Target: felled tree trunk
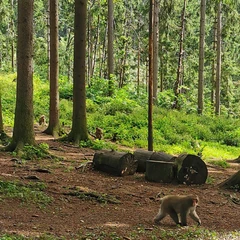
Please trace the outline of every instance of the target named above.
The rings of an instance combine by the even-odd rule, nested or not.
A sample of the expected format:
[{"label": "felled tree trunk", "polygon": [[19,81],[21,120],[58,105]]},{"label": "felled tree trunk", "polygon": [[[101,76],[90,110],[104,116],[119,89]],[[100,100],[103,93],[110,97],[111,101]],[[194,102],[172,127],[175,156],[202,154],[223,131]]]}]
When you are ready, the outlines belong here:
[{"label": "felled tree trunk", "polygon": [[146,170],[146,161],[150,159],[152,154],[153,154],[153,151],[150,151],[139,149],[134,152],[134,159],[138,161],[137,173],[138,172],[145,172]]},{"label": "felled tree trunk", "polygon": [[146,172],[146,163],[148,160],[161,161],[170,162],[174,162],[176,158],[175,156],[162,152],[156,152],[139,149],[134,152],[134,158],[138,161],[138,165],[137,172]]},{"label": "felled tree trunk", "polygon": [[147,180],[151,181],[160,182],[167,182],[177,181],[180,183],[191,185],[189,184],[204,184],[207,178],[208,172],[207,167],[203,160],[199,157],[195,155],[187,154],[179,155],[178,157],[162,152],[155,152],[143,150],[137,150],[134,154],[134,158],[139,161],[139,165],[137,171],[142,172],[146,172],[145,176]]},{"label": "felled tree trunk", "polygon": [[176,163],[178,169],[177,178],[180,183],[183,183],[188,185],[193,184],[204,184],[206,180],[208,175],[208,171],[205,162],[199,157],[195,155],[187,154],[181,154],[183,155],[179,155],[175,160],[175,164]]},{"label": "felled tree trunk", "polygon": [[155,182],[159,182],[170,183],[176,180],[176,165],[172,162],[158,161],[152,160],[148,160],[146,163],[146,171],[145,176],[146,180]]},{"label": "felled tree trunk", "polygon": [[133,154],[129,153],[112,151],[106,151],[102,152],[94,153],[93,164],[94,169],[102,171],[109,173],[113,175],[120,176],[132,175],[136,172],[138,163],[134,158]]},{"label": "felled tree trunk", "polygon": [[233,175],[228,179],[223,182],[218,186],[222,187],[220,188],[233,189],[240,191],[240,169],[238,172]]}]

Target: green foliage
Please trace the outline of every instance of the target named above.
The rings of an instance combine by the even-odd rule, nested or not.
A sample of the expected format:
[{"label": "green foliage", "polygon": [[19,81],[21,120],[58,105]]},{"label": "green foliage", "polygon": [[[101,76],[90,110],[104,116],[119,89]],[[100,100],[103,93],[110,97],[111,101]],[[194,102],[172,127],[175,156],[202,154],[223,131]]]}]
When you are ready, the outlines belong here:
[{"label": "green foliage", "polygon": [[51,202],[51,198],[44,193],[43,190],[46,189],[46,185],[43,183],[31,183],[26,185],[21,183],[16,182],[4,181],[0,181],[0,196],[2,200],[6,198],[16,198],[21,200],[26,203],[35,203],[42,206],[47,204]]},{"label": "green foliage", "polygon": [[224,160],[209,160],[211,161],[207,161],[212,164],[223,168],[227,168],[230,167],[230,164],[228,163]]},{"label": "green foliage", "polygon": [[46,158],[48,155],[47,151],[49,147],[48,146],[48,145],[43,143],[38,146],[26,145],[24,146],[22,151],[21,154],[21,158],[25,160],[34,160],[39,159]]}]

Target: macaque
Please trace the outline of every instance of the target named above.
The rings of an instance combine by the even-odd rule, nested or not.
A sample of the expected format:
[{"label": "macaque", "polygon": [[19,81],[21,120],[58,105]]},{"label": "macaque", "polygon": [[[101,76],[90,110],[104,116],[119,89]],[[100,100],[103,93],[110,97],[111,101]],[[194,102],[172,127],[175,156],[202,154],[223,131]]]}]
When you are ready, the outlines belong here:
[{"label": "macaque", "polygon": [[39,119],[39,123],[40,127],[41,125],[45,125],[46,122],[45,115],[41,115]]},{"label": "macaque", "polygon": [[96,139],[97,139],[101,140],[103,136],[103,130],[101,128],[97,127],[96,128],[96,132],[95,133]]},{"label": "macaque", "polygon": [[198,196],[186,195],[188,196],[182,195],[183,196],[177,195],[169,195],[160,199],[160,208],[159,212],[154,219],[154,221],[156,224],[160,222],[165,216],[169,215],[173,219],[176,224],[180,224],[182,226],[187,226],[187,215],[190,215],[191,218],[199,224],[197,225],[201,225],[201,221],[199,217],[196,212],[196,208],[199,202],[199,200]]}]

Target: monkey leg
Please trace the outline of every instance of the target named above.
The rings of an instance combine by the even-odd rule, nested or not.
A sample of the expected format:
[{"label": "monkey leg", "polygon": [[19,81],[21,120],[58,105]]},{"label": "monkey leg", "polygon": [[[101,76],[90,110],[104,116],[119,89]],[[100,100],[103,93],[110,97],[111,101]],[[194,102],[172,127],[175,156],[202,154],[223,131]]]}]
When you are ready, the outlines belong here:
[{"label": "monkey leg", "polygon": [[176,224],[180,224],[178,215],[174,209],[173,208],[170,212],[169,210],[169,214],[170,216]]},{"label": "monkey leg", "polygon": [[180,213],[181,222],[181,226],[187,226],[187,213],[183,212]]},{"label": "monkey leg", "polygon": [[155,216],[154,221],[155,224],[159,223],[164,217],[166,217],[167,214],[163,212],[160,210],[158,214]]},{"label": "monkey leg", "polygon": [[192,219],[198,223],[198,225],[201,225],[201,221],[199,217],[196,212],[197,211],[192,211],[194,212],[190,212],[189,214]]}]

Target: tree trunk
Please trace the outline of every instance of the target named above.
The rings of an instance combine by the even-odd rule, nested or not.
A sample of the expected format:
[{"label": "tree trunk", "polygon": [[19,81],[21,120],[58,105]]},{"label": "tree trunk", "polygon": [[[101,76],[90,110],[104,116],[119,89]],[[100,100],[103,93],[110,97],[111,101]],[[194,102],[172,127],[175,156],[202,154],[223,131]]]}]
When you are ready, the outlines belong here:
[{"label": "tree trunk", "polygon": [[35,145],[35,139],[33,123],[34,120],[33,115],[33,61],[32,57],[33,55],[33,0],[22,0],[18,2],[18,25],[17,60],[17,84],[16,103],[14,124],[12,141],[6,148],[7,151],[17,151],[17,152],[23,148],[25,144]]},{"label": "tree trunk", "polygon": [[147,160],[146,163],[146,171],[145,176],[146,180],[153,182],[157,182],[170,183],[174,181],[176,181],[176,166],[175,164],[171,162],[157,161],[151,160]]},{"label": "tree trunk", "polygon": [[87,0],[75,0],[75,7],[74,30],[74,63],[73,86],[73,114],[72,127],[71,131],[68,136],[69,141],[71,141],[76,144],[79,144],[80,141],[84,141],[88,139],[87,129],[86,106],[86,95],[85,76],[85,72],[86,42],[86,29],[87,7]]},{"label": "tree trunk", "polygon": [[0,135],[4,130],[3,126],[3,122],[2,107],[2,97],[0,92]]},{"label": "tree trunk", "polygon": [[212,84],[211,95],[211,103],[214,110],[216,95],[215,97],[216,83],[216,59],[217,43],[217,17],[215,17],[213,29],[213,51],[214,55],[212,61],[212,73],[211,80]]},{"label": "tree trunk", "polygon": [[240,191],[240,171],[239,171],[233,175],[228,179],[220,184],[219,186],[222,188],[228,189],[232,189]]},{"label": "tree trunk", "polygon": [[183,155],[179,155],[176,159],[175,162],[178,167],[178,169],[177,178],[180,183],[183,183],[188,185],[193,184],[204,184],[206,181],[208,175],[208,171],[205,162],[199,157],[194,155],[188,154],[181,154]]},{"label": "tree trunk", "polygon": [[134,159],[138,161],[138,165],[137,172],[146,172],[146,161],[150,159],[153,153],[153,151],[149,151],[140,149],[134,152]]},{"label": "tree trunk", "polygon": [[183,59],[184,51],[183,46],[185,27],[185,23],[186,5],[186,0],[184,0],[184,4],[182,12],[181,27],[180,39],[179,48],[178,69],[177,67],[177,78],[175,82],[174,87],[175,100],[173,106],[173,108],[178,109],[180,108],[178,100],[178,96],[181,92],[182,81],[183,77]]},{"label": "tree trunk", "polygon": [[54,137],[58,137],[60,128],[59,123],[59,92],[58,87],[59,65],[59,60],[58,51],[59,47],[58,34],[58,0],[51,0],[50,3],[50,102],[49,119],[49,123],[48,127],[44,132],[47,134],[53,135]]},{"label": "tree trunk", "polygon": [[216,78],[216,96],[215,109],[215,113],[216,115],[220,115],[220,92],[221,74],[221,56],[222,52],[221,48],[222,34],[222,12],[221,14],[222,8],[222,1],[220,0],[218,4],[218,10],[217,17],[218,21],[217,26],[217,61]]},{"label": "tree trunk", "polygon": [[198,88],[198,114],[202,114],[203,110],[203,97],[204,79],[204,54],[205,36],[205,20],[206,4],[206,0],[201,0],[201,8],[200,12],[201,16],[200,21],[200,35],[199,54],[199,69]]},{"label": "tree trunk", "polygon": [[103,152],[95,153],[94,156],[93,161],[93,165],[95,169],[109,173],[113,175],[120,176],[132,175],[136,172],[137,166],[137,162],[134,158],[133,154],[129,153],[121,152],[109,151],[105,151]]},{"label": "tree trunk", "polygon": [[109,89],[109,96],[112,96],[113,92],[113,82],[114,66],[113,41],[114,30],[113,26],[114,16],[114,7],[113,0],[108,0],[108,71]]},{"label": "tree trunk", "polygon": [[158,4],[159,6],[159,1],[155,1],[154,8],[153,13],[154,11],[154,16],[153,33],[153,66],[154,64],[153,71],[153,99],[154,99],[153,103],[155,104],[157,103],[158,87],[158,57],[159,53],[158,51],[159,35],[158,37],[159,31],[158,33],[159,27],[159,21],[158,17],[159,11]]},{"label": "tree trunk", "polygon": [[153,14],[154,8],[155,0],[151,0],[150,2],[149,19],[149,74],[148,93],[148,149],[149,151],[153,151],[153,127],[152,123],[153,107],[153,64],[153,22],[154,12]]}]

